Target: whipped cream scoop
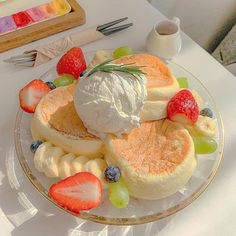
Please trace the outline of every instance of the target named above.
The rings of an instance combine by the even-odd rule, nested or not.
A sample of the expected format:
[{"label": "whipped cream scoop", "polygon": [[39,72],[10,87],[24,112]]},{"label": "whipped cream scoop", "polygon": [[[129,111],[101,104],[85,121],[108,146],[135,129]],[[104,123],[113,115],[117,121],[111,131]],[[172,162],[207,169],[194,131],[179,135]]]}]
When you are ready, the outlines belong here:
[{"label": "whipped cream scoop", "polygon": [[90,133],[91,133],[103,139],[107,133],[113,134],[120,137],[122,134],[129,133],[134,128],[139,126],[140,119],[139,114],[147,95],[146,86],[146,79],[144,75],[136,76],[128,73],[120,72],[108,73],[99,71],[87,77],[85,76],[79,79],[74,95],[74,102],[77,113]]}]

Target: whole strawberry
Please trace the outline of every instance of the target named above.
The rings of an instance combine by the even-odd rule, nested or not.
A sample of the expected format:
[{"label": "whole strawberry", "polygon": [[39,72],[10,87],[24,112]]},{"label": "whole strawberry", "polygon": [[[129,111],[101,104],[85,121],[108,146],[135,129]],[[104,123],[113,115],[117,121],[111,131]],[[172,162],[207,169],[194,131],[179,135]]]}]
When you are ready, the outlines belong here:
[{"label": "whole strawberry", "polygon": [[82,52],[81,48],[75,47],[73,48],[72,48],[65,54],[61,57],[57,65],[57,73],[60,75],[66,74],[70,74],[74,76],[75,79],[79,79],[78,78],[83,71],[87,68],[83,52]]},{"label": "whole strawberry", "polygon": [[170,120],[184,124],[190,125],[194,125],[196,122],[198,118],[199,114],[199,107],[192,94],[189,90],[185,89],[184,89],[180,91],[173,97],[172,97],[167,106],[167,116]]}]

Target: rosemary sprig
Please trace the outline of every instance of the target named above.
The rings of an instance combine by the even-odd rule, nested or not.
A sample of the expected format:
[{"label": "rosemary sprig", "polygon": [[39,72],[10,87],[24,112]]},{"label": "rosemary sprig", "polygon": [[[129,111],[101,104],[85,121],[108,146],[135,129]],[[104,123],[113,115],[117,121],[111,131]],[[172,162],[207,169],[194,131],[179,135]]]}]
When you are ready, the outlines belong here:
[{"label": "rosemary sprig", "polygon": [[110,63],[114,60],[106,60],[106,61],[94,67],[87,75],[88,76],[89,76],[99,71],[103,72],[112,73],[118,72],[122,72],[130,74],[135,77],[140,77],[141,74],[146,74],[139,68],[143,66],[133,66],[134,63],[124,64],[112,64]]}]

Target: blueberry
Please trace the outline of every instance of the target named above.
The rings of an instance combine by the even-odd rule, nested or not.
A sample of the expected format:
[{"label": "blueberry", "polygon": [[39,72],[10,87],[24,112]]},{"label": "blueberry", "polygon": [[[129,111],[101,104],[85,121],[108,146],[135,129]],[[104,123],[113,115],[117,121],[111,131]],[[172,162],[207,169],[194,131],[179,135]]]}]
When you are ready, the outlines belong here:
[{"label": "blueberry", "polygon": [[56,87],[53,82],[49,81],[45,83],[50,87],[51,91],[52,90],[56,88]]},{"label": "blueberry", "polygon": [[82,73],[81,71],[80,77],[83,77],[86,72],[85,69]]},{"label": "blueberry", "polygon": [[110,166],[108,167],[107,167],[104,173],[105,177],[106,180],[111,183],[116,182],[120,179],[121,175],[120,169],[116,166]]},{"label": "blueberry", "polygon": [[204,108],[204,109],[200,111],[200,115],[205,116],[207,116],[211,118],[213,117],[213,111],[212,113],[211,109],[207,108]]},{"label": "blueberry", "polygon": [[42,143],[42,141],[36,140],[32,142],[30,146],[30,151],[31,149],[32,153],[35,153],[38,148]]}]

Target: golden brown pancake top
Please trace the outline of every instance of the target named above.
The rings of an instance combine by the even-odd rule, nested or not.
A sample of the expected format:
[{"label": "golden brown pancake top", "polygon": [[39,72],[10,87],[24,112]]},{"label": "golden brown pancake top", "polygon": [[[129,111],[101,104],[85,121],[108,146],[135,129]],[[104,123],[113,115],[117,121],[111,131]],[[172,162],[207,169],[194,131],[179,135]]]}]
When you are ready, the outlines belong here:
[{"label": "golden brown pancake top", "polygon": [[73,95],[75,84],[69,86],[64,89],[57,89],[53,90],[44,98],[40,104],[41,110],[41,114],[44,120],[49,123],[50,126],[54,129],[65,134],[86,139],[98,139],[97,137],[87,132],[87,130],[82,121],[77,114],[74,105],[73,99]]},{"label": "golden brown pancake top", "polygon": [[121,64],[126,64],[133,63],[134,66],[141,66],[140,69],[145,73],[147,80],[147,88],[160,87],[164,87],[172,84],[174,79],[170,70],[160,59],[156,57],[149,54],[136,54],[128,56],[122,57],[114,62]]},{"label": "golden brown pancake top", "polygon": [[172,172],[185,158],[188,153],[191,144],[191,140],[189,135],[186,130],[178,126],[172,122],[166,119],[162,120],[149,122],[142,123],[140,128],[135,128],[127,135],[122,139],[115,138],[111,141],[115,152],[117,156],[124,159],[138,172],[144,174],[146,173],[156,175],[165,172]]}]

